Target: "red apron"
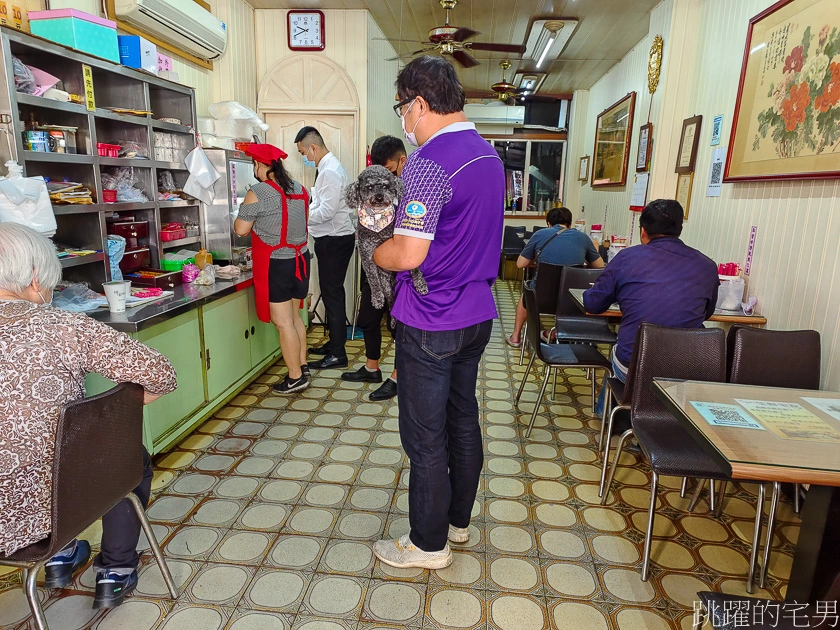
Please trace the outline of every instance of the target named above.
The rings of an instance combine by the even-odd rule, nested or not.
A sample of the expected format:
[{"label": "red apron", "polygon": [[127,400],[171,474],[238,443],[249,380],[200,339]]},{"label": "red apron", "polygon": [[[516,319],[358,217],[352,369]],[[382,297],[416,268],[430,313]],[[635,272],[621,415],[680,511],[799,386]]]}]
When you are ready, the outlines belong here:
[{"label": "red apron", "polygon": [[[302,193],[298,195],[286,195],[276,182],[267,179],[266,183],[273,187],[280,194],[282,201],[282,225],[278,246],[269,246],[252,230],[252,256],[255,299],[258,316],[261,322],[270,323],[269,288],[269,273],[271,254],[276,250],[282,248],[295,250],[296,275],[297,279],[302,280],[302,274],[308,275],[306,260],[302,253],[302,249],[306,247],[308,242],[308,209],[309,197],[306,189],[302,187]],[[305,205],[306,213],[307,238],[303,243],[295,245],[288,242],[288,199],[302,199]],[[301,300],[301,309],[304,305],[304,300]]]}]

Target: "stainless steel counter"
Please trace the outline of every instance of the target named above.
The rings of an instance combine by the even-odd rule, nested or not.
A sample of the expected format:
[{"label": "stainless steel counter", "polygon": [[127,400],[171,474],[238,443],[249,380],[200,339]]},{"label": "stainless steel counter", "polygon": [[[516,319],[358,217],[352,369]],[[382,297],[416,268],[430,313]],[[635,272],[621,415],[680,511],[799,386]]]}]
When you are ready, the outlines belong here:
[{"label": "stainless steel counter", "polygon": [[113,314],[105,308],[89,313],[90,316],[122,332],[132,333],[145,329],[182,314],[217,299],[247,288],[253,285],[253,274],[249,272],[232,281],[218,280],[214,285],[206,286],[183,285],[173,288],[174,295],[134,309],[127,309],[125,313]]}]

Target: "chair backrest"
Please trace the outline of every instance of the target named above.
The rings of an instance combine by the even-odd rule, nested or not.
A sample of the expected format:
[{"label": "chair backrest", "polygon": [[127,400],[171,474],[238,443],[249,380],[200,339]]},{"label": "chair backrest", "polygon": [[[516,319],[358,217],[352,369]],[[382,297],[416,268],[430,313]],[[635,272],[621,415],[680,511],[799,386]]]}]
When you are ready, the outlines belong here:
[{"label": "chair backrest", "polygon": [[536,295],[538,313],[543,314],[554,314],[558,298],[558,294],[560,287],[561,278],[564,266],[543,262],[539,262],[536,270],[536,280],[534,288]]},{"label": "chair backrest", "polygon": [[541,350],[541,344],[542,342],[540,338],[541,328],[540,314],[538,310],[537,295],[533,287],[534,282],[523,283],[523,299],[526,312],[526,334],[528,343],[539,359],[544,360]]},{"label": "chair backrest", "polygon": [[594,269],[575,266],[565,266],[561,275],[559,290],[556,305],[556,316],[561,317],[579,317],[584,315],[577,305],[569,292],[570,289],[589,289],[597,280],[603,271],[603,269]]},{"label": "chair backrest", "polygon": [[57,426],[53,478],[51,548],[50,556],[107,512],[137,486],[142,479],[143,465],[142,427],[143,421],[143,387],[132,383],[122,383],[104,393],[67,404],[63,409]]},{"label": "chair backrest", "polygon": [[521,252],[525,245],[524,238],[526,229],[525,226],[504,226],[502,249],[507,253],[512,253]]},{"label": "chair backrest", "polygon": [[813,330],[787,331],[764,330],[742,325],[734,325],[730,330],[727,340],[727,380],[732,383],[788,388],[817,390],[820,386],[821,350],[819,333]]},{"label": "chair backrest", "polygon": [[672,416],[657,399],[651,387],[652,380],[656,377],[714,382],[724,382],[726,375],[726,340],[724,330],[717,328],[701,328],[693,329],[665,327],[643,322],[638,329],[632,358],[625,389],[631,396],[631,422],[637,418],[671,420]]}]

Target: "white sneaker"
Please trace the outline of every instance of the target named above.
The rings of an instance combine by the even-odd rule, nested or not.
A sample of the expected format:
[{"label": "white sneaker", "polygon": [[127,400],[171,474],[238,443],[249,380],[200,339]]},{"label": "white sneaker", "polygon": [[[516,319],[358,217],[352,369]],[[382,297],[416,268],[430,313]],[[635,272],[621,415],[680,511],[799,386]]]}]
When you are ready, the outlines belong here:
[{"label": "white sneaker", "polygon": [[448,539],[451,543],[463,544],[469,542],[470,537],[469,528],[458,528],[450,524],[449,526]]},{"label": "white sneaker", "polygon": [[396,540],[381,540],[374,543],[373,550],[376,557],[386,564],[399,568],[443,569],[449,566],[453,560],[450,548],[447,544],[443,550],[436,552],[427,552],[418,548],[412,543],[408,534]]}]

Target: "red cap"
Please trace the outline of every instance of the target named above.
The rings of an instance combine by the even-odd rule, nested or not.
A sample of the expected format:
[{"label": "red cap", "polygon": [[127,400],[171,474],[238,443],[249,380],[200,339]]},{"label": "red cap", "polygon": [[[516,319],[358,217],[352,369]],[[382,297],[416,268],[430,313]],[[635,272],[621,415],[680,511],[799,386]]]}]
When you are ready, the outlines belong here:
[{"label": "red cap", "polygon": [[288,154],[271,144],[252,144],[244,150],[244,153],[258,162],[269,165],[274,161],[287,158]]}]

